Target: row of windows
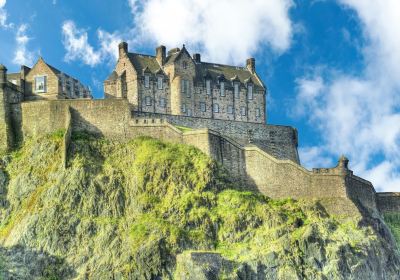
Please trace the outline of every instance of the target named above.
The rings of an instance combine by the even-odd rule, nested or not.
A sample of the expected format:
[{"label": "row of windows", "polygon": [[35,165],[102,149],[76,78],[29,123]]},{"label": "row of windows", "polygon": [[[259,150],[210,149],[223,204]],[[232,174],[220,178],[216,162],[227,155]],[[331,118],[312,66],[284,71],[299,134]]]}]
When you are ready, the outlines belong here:
[{"label": "row of windows", "polygon": [[[215,103],[214,105],[213,103],[213,112],[216,113],[220,113],[220,108],[219,104]],[[240,115],[245,116],[247,115],[247,111],[246,107],[240,107]],[[200,111],[202,112],[206,112],[206,105],[204,102],[200,102]],[[234,112],[234,107],[229,105],[227,108],[227,113],[229,114],[233,114]],[[184,113],[188,113],[188,110],[186,108],[186,104],[183,104],[181,107],[181,112]],[[260,117],[261,116],[261,112],[259,108],[256,108],[255,111],[255,115],[256,117]]]},{"label": "row of windows", "polygon": [[[164,89],[163,88],[163,82],[164,78],[162,76],[158,76],[157,79],[157,88],[160,90]],[[150,86],[150,77],[149,75],[145,75],[144,84],[145,88],[149,88]]]},{"label": "row of windows", "polygon": [[[152,106],[152,99],[150,96],[146,96],[145,99],[145,105],[148,106]],[[166,108],[166,99],[164,98],[160,98],[159,102],[159,106],[162,108]],[[188,114],[190,110],[190,116],[191,114],[191,109],[186,109],[186,104],[182,104],[181,108],[181,112],[183,113],[187,113]],[[218,113],[220,112],[220,108],[219,104],[215,103],[214,105],[213,103],[213,111],[214,113]],[[247,111],[246,107],[240,107],[240,113],[243,117],[247,115]],[[206,103],[202,102],[200,102],[200,111],[202,112],[206,112]],[[229,114],[233,114],[234,110],[233,106],[229,105],[227,108],[227,113]],[[255,113],[256,117],[260,117],[261,116],[261,112],[259,108],[255,108]]]},{"label": "row of windows", "polygon": [[[189,80],[186,80],[182,79],[181,82],[181,92],[185,94],[186,94],[187,98],[191,96],[191,91],[190,84]],[[248,101],[253,99],[253,86],[252,84],[248,84],[247,89],[247,97]],[[234,95],[236,99],[240,98],[240,87],[238,82],[234,82]],[[157,89],[162,90],[163,88],[163,84],[164,80],[162,76],[158,76],[157,79]],[[225,86],[225,82],[221,82],[220,85],[220,96],[224,97],[225,95],[226,97]],[[206,80],[206,93],[207,95],[211,95],[211,80]],[[145,88],[149,88],[150,86],[150,77],[149,75],[145,75],[144,84]]]},{"label": "row of windows", "polygon": [[[181,92],[186,94],[188,98],[189,96],[190,98],[190,90],[189,81],[187,80],[181,80]],[[250,84],[247,87],[247,99],[252,101],[253,97],[253,86],[254,85]],[[239,83],[235,82],[234,85],[234,94],[235,98],[239,99],[240,97],[240,90]],[[207,95],[211,95],[212,88],[211,87],[211,82],[210,80],[206,80],[206,93]],[[225,87],[225,83],[221,81],[220,86],[220,96],[224,97],[226,96]]]},{"label": "row of windows", "polygon": [[[145,99],[145,105],[148,106],[152,106],[152,98],[150,96],[146,96]],[[166,98],[160,98],[159,103],[159,105],[161,108],[165,108],[166,106]]]}]

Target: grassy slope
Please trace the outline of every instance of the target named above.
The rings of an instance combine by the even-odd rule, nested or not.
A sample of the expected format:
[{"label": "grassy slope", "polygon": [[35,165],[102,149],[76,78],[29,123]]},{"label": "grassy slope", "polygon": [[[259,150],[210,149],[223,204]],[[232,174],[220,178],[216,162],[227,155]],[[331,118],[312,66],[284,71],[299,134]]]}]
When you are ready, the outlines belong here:
[{"label": "grassy slope", "polygon": [[[343,277],[342,255],[345,250],[349,259],[345,261],[349,267],[362,267],[368,256],[368,250],[377,239],[369,227],[359,228],[351,221],[344,223],[328,216],[317,203],[307,201],[273,200],[259,194],[242,191],[229,178],[228,174],[215,162],[195,148],[189,146],[164,143],[150,138],[140,138],[123,145],[95,139],[85,134],[74,135],[69,169],[65,171],[61,168],[60,146],[62,138],[57,134],[45,138],[28,140],[23,148],[12,155],[12,159],[6,170],[10,178],[8,198],[12,210],[10,214],[1,213],[0,238],[6,244],[18,224],[23,224],[33,216],[40,217],[28,246],[44,248],[53,255],[64,256],[74,265],[78,266],[75,256],[88,256],[92,271],[112,269],[124,275],[171,275],[174,265],[174,256],[186,250],[202,250],[219,252],[227,259],[235,263],[278,262],[277,275],[283,279],[289,274],[317,279]],[[78,248],[83,245],[90,248],[91,254],[107,251],[112,258],[102,260],[102,256],[91,264],[89,255]],[[50,234],[54,240],[60,239],[74,249],[64,248],[57,242],[50,244],[47,239]],[[67,226],[62,223],[79,224],[78,229],[65,233]],[[116,246],[115,241],[123,244],[124,249]],[[49,216],[50,209],[56,209],[55,213]],[[106,268],[102,267],[102,261],[108,264]],[[114,240],[106,240],[113,234]]]}]

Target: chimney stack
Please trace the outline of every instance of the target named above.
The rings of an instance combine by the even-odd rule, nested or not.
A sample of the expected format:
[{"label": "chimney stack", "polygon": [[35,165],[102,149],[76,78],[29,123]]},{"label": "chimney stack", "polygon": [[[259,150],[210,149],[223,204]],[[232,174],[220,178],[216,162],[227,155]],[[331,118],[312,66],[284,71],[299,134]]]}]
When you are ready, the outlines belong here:
[{"label": "chimney stack", "polygon": [[4,65],[0,64],[0,84],[8,83],[7,82],[7,69]]},{"label": "chimney stack", "polygon": [[201,55],[199,53],[195,53],[194,55],[193,53],[193,58],[196,63],[200,63],[201,61]]},{"label": "chimney stack", "polygon": [[125,42],[121,42],[118,47],[119,47],[119,58],[120,58],[128,54],[128,44]]},{"label": "chimney stack", "polygon": [[162,66],[165,64],[166,58],[166,47],[162,45],[156,48],[156,58],[159,64]]},{"label": "chimney stack", "polygon": [[255,59],[253,58],[249,58],[248,60],[247,58],[246,65],[248,70],[253,74],[255,73]]}]

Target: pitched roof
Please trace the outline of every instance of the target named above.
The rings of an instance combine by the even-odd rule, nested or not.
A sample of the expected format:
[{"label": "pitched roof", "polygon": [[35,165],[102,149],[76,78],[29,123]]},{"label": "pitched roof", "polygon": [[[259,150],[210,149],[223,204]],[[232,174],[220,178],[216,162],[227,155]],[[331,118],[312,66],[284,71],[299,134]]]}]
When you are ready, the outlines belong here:
[{"label": "pitched roof", "polygon": [[239,81],[245,85],[250,79],[256,86],[264,87],[263,85],[256,76],[256,75],[251,73],[246,67],[240,67],[218,64],[203,62],[200,63],[196,63],[196,77],[197,81],[201,81],[207,76],[211,77],[212,80],[217,80],[222,77],[229,81],[235,80]]},{"label": "pitched roof", "polygon": [[117,80],[118,76],[118,75],[116,71],[113,71],[109,76],[107,79],[107,80],[112,81],[113,81]]},{"label": "pitched roof", "polygon": [[143,74],[143,72],[146,68],[146,66],[151,73],[155,73],[160,69],[160,65],[157,61],[155,56],[145,55],[133,53],[128,53],[128,56],[131,62],[138,73],[139,74]]},{"label": "pitched roof", "polygon": [[[246,67],[240,67],[205,62],[195,63],[196,73],[195,82],[202,82],[206,76],[215,81],[222,77],[229,81],[235,80],[245,84],[250,81],[254,83],[256,86],[265,87],[259,79],[256,74],[252,74]],[[128,53],[128,57],[139,75],[142,75],[145,70],[154,74],[160,73],[160,66],[155,56],[145,55],[134,53]],[[167,56],[165,65],[175,62],[179,57],[187,49],[183,48],[181,49],[176,49],[176,51],[171,53]]]}]

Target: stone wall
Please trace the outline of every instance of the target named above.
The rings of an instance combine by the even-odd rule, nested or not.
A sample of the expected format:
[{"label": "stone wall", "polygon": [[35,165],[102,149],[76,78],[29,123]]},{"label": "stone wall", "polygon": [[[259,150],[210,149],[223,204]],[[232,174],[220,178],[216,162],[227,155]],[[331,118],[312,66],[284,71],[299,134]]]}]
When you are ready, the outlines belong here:
[{"label": "stone wall", "polygon": [[250,142],[259,147],[268,153],[279,159],[289,159],[299,164],[299,159],[297,149],[298,140],[297,139],[297,130],[291,127],[285,126],[269,125],[234,121],[218,120],[214,119],[180,116],[158,114],[138,112],[133,112],[133,118],[162,118],[174,125],[183,126],[198,129],[208,128],[212,130],[220,132],[223,135],[233,139],[242,145],[246,145]]},{"label": "stone wall", "polygon": [[387,192],[383,193],[377,193],[377,205],[379,210],[383,213],[397,212],[398,214],[400,211],[400,193],[398,192]]},{"label": "stone wall", "polygon": [[[330,210],[334,213],[343,213],[346,207],[354,211],[354,203],[368,209],[376,209],[374,189],[369,182],[353,175],[347,167],[347,163],[340,162],[336,168],[307,170],[292,160],[276,158],[258,147],[248,143],[243,144],[226,135],[236,129],[245,131],[249,127],[242,127],[246,123],[222,121],[218,124],[210,124],[219,131],[201,127],[209,122],[199,119],[198,128],[184,132],[171,124],[170,120],[183,124],[195,124],[195,120],[186,117],[166,118],[162,115],[158,118],[146,117],[142,114],[139,118],[132,118],[129,103],[123,99],[110,99],[108,100],[71,100],[41,101],[22,103],[21,107],[22,131],[25,136],[31,136],[45,134],[61,129],[67,129],[69,122],[72,131],[88,131],[112,139],[124,141],[140,136],[148,136],[176,143],[183,143],[195,146],[223,164],[236,180],[244,186],[273,198],[318,199],[331,201]],[[256,137],[268,136],[272,132],[281,133],[282,141],[289,135],[292,143],[288,142],[292,149],[296,149],[294,136],[295,130],[289,127],[280,127],[252,124],[246,124],[256,131]],[[69,138],[65,138],[67,148]],[[337,201],[341,201],[340,207]]]},{"label": "stone wall", "polygon": [[22,120],[22,131],[24,136],[31,136],[47,134],[60,129],[65,129],[67,110],[71,110],[72,120],[72,128],[75,132],[83,130],[112,139],[121,139],[127,134],[126,129],[128,125],[130,116],[129,105],[127,101],[123,99],[111,99],[109,100],[61,100],[25,102],[21,104]]}]

